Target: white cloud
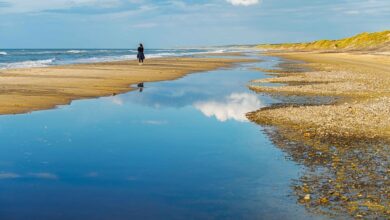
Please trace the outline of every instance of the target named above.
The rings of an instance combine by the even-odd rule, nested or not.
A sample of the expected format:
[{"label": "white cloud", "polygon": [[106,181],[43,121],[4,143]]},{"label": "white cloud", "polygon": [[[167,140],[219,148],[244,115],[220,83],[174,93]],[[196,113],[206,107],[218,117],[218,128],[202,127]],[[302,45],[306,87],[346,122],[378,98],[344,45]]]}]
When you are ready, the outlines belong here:
[{"label": "white cloud", "polygon": [[151,28],[157,26],[157,23],[149,22],[147,23],[141,23],[135,24],[130,27],[134,28]]},{"label": "white cloud", "polygon": [[369,1],[365,0],[365,1],[360,0],[358,1],[353,1],[346,3],[335,4],[335,5],[331,7],[331,10],[334,11],[349,15],[363,15],[361,14],[370,15],[375,15],[377,16],[381,14],[389,14],[390,12],[390,2],[387,0],[371,0]]},{"label": "white cloud", "polygon": [[224,101],[220,102],[214,101],[203,102],[199,102],[194,104],[195,108],[199,110],[208,117],[216,117],[220,121],[224,122],[230,119],[242,122],[249,121],[246,117],[246,113],[256,110],[264,106],[263,105],[256,95],[247,93],[234,93],[226,97]]},{"label": "white cloud", "polygon": [[360,11],[355,10],[351,10],[349,11],[345,11],[345,14],[355,15],[360,14]]},{"label": "white cloud", "polygon": [[48,10],[53,10],[68,9],[76,7],[90,7],[107,8],[119,6],[121,2],[120,0],[32,0],[34,1],[26,0],[5,0],[6,7],[0,8],[0,12],[7,13],[15,13],[34,12],[38,12]]},{"label": "white cloud", "polygon": [[235,6],[243,5],[244,6],[248,6],[258,4],[260,3],[260,0],[225,0]]}]

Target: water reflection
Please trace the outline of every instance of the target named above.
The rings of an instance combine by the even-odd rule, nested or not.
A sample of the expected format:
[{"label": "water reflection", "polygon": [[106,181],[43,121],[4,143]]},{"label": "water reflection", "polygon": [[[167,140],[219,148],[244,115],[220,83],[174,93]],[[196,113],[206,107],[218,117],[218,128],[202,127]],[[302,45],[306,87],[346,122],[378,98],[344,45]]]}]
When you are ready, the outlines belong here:
[{"label": "water reflection", "polygon": [[142,94],[129,93],[124,95],[111,97],[112,104],[121,105],[128,103],[134,103],[156,109],[173,108],[181,109],[187,107],[193,107],[198,110],[207,117],[213,117],[222,122],[229,120],[235,120],[241,122],[248,122],[245,113],[256,110],[274,101],[272,97],[256,94],[246,88],[247,84],[251,79],[262,76],[259,72],[242,70],[246,74],[241,74],[239,78],[237,76],[237,71],[227,72],[222,75],[220,71],[214,71],[207,73],[209,77],[205,77],[201,74],[193,75],[180,79],[180,83],[176,83],[175,81],[163,82],[149,86],[147,90],[143,90],[143,84],[139,84],[137,87]]},{"label": "water reflection", "polygon": [[[259,126],[249,123],[242,123],[241,113],[271,101],[267,96],[260,96],[248,91],[246,84],[251,79],[262,77],[260,72],[248,70],[251,66],[195,74],[175,81],[151,83],[142,91],[93,100],[74,101],[71,105],[54,110],[35,112],[28,115],[0,116],[0,219],[188,219],[316,219],[320,217],[310,214],[291,197],[290,181],[298,175],[300,169],[296,164],[285,160],[284,155],[279,149],[275,148],[265,135],[258,132]],[[211,101],[215,104],[209,114],[224,119],[231,119],[228,124],[206,117],[193,103],[206,108]],[[238,110],[240,105],[244,110]]]},{"label": "water reflection", "polygon": [[113,96],[110,98],[112,103],[116,105],[122,106],[124,103],[123,99],[119,96]]},{"label": "water reflection", "polygon": [[245,117],[246,113],[256,110],[264,106],[260,100],[257,95],[249,93],[233,93],[226,97],[225,97],[223,101],[202,101],[194,103],[195,108],[199,110],[208,117],[214,116],[217,120],[222,122],[226,121],[230,119],[235,120],[241,122],[247,122],[248,120],[246,116]]},{"label": "water reflection", "polygon": [[0,172],[0,180],[5,179],[12,179],[19,178],[20,176],[19,174],[10,172]]},{"label": "water reflection", "polygon": [[144,87],[144,83],[142,82],[137,84],[137,88],[139,89],[139,92],[143,92]]},{"label": "water reflection", "polygon": [[58,179],[58,176],[56,174],[44,172],[35,173],[31,172],[23,175],[21,174],[9,172],[0,172],[0,180],[10,179],[27,178],[46,179],[53,180]]},{"label": "water reflection", "polygon": [[[248,65],[244,68],[241,67],[231,71],[214,71],[208,72],[206,77],[202,74],[194,74],[180,79],[180,84],[175,81],[170,81],[155,83],[146,90],[143,90],[142,94],[129,93],[113,98],[115,103],[129,103],[142,105],[158,109],[165,108],[182,108],[191,106],[195,103],[206,102],[210,100],[220,100],[231,95],[233,93],[238,93],[255,94],[247,89],[247,85],[250,80],[263,77],[263,74],[257,71],[249,71],[247,70],[258,64]],[[265,96],[261,98],[264,104],[271,102],[270,98]],[[259,63],[265,66],[269,66],[269,63],[263,62],[265,63]],[[259,97],[260,99],[260,95],[255,95]]]}]

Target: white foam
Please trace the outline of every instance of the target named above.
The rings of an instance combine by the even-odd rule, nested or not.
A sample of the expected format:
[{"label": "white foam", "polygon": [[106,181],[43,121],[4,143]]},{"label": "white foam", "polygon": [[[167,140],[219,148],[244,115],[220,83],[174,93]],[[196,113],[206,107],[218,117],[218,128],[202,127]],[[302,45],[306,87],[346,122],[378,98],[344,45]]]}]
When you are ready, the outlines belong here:
[{"label": "white foam", "polygon": [[158,53],[154,54],[144,55],[148,58],[154,58],[167,57],[174,56],[178,56],[181,54],[177,53]]},{"label": "white foam", "polygon": [[7,52],[0,51],[0,55],[4,55],[4,56],[8,54]]},{"label": "white foam", "polygon": [[63,51],[51,50],[53,51],[19,51],[15,52],[15,54],[26,55],[37,55],[52,54],[56,54],[67,53]]},{"label": "white foam", "polygon": [[223,49],[219,49],[221,50],[216,50],[211,53],[223,53],[227,51]]},{"label": "white foam", "polygon": [[[119,61],[132,60],[136,60],[137,58],[138,57],[134,54],[132,55],[110,56],[94,57],[88,58],[84,58],[70,61],[69,63],[90,63],[109,62]],[[177,53],[158,53],[156,54],[145,54],[146,58],[156,58],[167,57],[176,56],[180,56],[183,54]]]},{"label": "white foam", "polygon": [[67,53],[76,54],[88,52],[84,50],[68,50]]},{"label": "white foam", "polygon": [[136,55],[124,55],[122,56],[111,56],[95,57],[79,59],[71,61],[71,63],[91,63],[108,62],[118,61],[129,60],[134,60],[136,59]]},{"label": "white foam", "polygon": [[9,63],[0,63],[0,69],[8,69],[25,68],[44,67],[46,67],[53,63],[56,60],[54,59],[46,59],[46,60],[28,61],[19,62]]},{"label": "white foam", "polygon": [[[133,54],[133,55],[112,56],[95,57],[79,59],[71,61],[71,63],[91,63],[108,62],[119,61],[132,60],[136,60],[137,58],[137,56]],[[172,53],[159,53],[155,54],[146,54],[146,58],[157,58],[173,56],[180,56],[180,54]]]},{"label": "white foam", "polygon": [[[88,63],[111,62],[116,61],[135,60],[137,59],[136,54],[131,54],[134,50],[129,49],[129,54],[125,55],[112,55],[106,54],[106,56],[100,56],[81,58],[75,55],[73,59],[62,59],[56,60],[55,58],[49,59],[45,59],[34,61],[26,61],[10,63],[0,63],[0,69],[21,68],[41,67],[45,67],[51,65],[75,64],[82,63]],[[189,56],[205,54],[210,53],[222,53],[227,52],[238,51],[242,52],[243,50],[238,49],[234,48],[202,48],[202,52],[197,49],[192,49],[198,51],[185,51],[184,49],[168,51],[170,50],[166,49],[151,50],[149,54],[148,51],[145,53],[146,59],[155,58],[181,56]],[[48,54],[53,53],[53,57],[57,54],[69,54],[90,53],[86,50],[66,50],[62,51],[58,50],[53,51],[23,51],[24,54]],[[101,50],[96,50],[96,52],[101,52],[101,55],[105,54],[105,52],[109,52],[112,50],[103,49]],[[6,52],[1,52],[0,50],[0,55],[7,55]],[[159,52],[154,54],[151,52]]]}]

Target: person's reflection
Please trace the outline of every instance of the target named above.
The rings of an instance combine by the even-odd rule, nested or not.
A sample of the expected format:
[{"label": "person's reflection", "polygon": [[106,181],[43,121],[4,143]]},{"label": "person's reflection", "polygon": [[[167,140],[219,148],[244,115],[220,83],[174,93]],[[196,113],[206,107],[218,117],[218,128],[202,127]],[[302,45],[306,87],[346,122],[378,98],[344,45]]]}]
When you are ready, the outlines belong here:
[{"label": "person's reflection", "polygon": [[142,92],[144,88],[144,83],[142,82],[143,83],[139,83],[137,86],[139,90],[139,92]]}]

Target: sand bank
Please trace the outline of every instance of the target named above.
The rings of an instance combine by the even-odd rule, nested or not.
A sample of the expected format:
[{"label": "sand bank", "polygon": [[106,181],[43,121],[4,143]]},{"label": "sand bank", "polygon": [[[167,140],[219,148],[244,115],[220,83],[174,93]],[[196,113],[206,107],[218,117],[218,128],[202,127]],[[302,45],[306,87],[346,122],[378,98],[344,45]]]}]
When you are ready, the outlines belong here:
[{"label": "sand bank", "polygon": [[22,69],[0,70],[0,114],[11,114],[24,113],[33,111],[53,108],[59,105],[69,104],[72,100],[108,96],[115,94],[127,92],[131,90],[130,85],[142,82],[149,82],[175,79],[190,73],[205,71],[232,66],[234,63],[250,61],[246,59],[237,59],[182,57],[184,58],[167,58],[151,59],[141,66],[135,61],[127,61],[72,65]]},{"label": "sand bank", "polygon": [[[331,53],[299,52],[281,53],[283,52],[270,54],[293,60],[299,60],[307,63],[301,64],[286,64],[278,71],[269,71],[272,78],[257,80],[250,87],[253,91],[287,95],[324,96],[334,96],[339,97],[338,101],[330,105],[298,106],[287,105],[281,107],[267,108],[248,114],[250,119],[259,123],[294,129],[300,131],[303,136],[310,137],[352,137],[367,138],[390,137],[390,89],[390,56],[353,53]],[[262,83],[284,83],[284,86],[274,87],[262,86]],[[310,71],[296,71],[299,66]]]}]

